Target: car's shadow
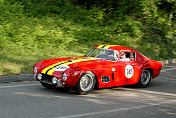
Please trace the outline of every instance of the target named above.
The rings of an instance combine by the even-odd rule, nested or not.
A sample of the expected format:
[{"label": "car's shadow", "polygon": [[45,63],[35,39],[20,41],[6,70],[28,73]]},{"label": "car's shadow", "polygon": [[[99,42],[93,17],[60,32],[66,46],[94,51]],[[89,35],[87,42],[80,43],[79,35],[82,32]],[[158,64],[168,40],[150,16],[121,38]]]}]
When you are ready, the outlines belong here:
[{"label": "car's shadow", "polygon": [[[140,89],[155,90],[158,88],[163,86],[162,83],[159,83],[154,81],[150,83],[149,86],[148,86],[145,88],[141,88],[135,85],[130,85],[118,86],[114,87],[102,88],[95,88],[92,92],[93,94],[100,93],[102,92],[100,91],[109,90],[121,90],[117,88],[125,88],[138,89],[136,90]],[[49,89],[44,87],[42,87],[41,86],[40,91],[50,92],[48,93],[59,94],[57,93],[64,95],[69,95],[67,94],[72,95],[80,95],[74,90],[76,89],[70,88],[63,88],[57,87],[53,89]]]},{"label": "car's shadow", "polygon": [[68,88],[58,88],[60,87],[52,88],[53,89],[46,88],[41,86],[40,91],[44,91],[48,93],[48,92],[52,94],[52,93],[54,94],[58,94],[58,93],[63,95],[66,94],[64,95],[68,94],[73,95],[78,95],[74,89]]}]

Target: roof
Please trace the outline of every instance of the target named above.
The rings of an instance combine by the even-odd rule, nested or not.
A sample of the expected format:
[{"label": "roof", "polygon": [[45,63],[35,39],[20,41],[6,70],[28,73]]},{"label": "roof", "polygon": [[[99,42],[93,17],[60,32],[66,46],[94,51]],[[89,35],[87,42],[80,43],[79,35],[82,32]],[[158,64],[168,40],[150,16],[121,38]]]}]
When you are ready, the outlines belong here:
[{"label": "roof", "polygon": [[97,48],[107,49],[118,50],[116,51],[125,50],[130,50],[135,51],[133,49],[126,47],[118,45],[95,45],[97,46],[93,46]]}]

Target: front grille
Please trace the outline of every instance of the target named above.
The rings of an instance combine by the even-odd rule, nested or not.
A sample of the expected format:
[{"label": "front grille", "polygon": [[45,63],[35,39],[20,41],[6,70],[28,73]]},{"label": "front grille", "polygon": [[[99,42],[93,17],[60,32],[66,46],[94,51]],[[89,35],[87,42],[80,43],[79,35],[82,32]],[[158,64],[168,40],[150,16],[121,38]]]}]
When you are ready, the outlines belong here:
[{"label": "front grille", "polygon": [[41,81],[47,83],[52,83],[52,78],[54,77],[49,75],[43,74],[42,73],[42,77]]},{"label": "front grille", "polygon": [[108,76],[102,76],[101,79],[102,79],[102,83],[106,83],[110,82],[110,77]]}]

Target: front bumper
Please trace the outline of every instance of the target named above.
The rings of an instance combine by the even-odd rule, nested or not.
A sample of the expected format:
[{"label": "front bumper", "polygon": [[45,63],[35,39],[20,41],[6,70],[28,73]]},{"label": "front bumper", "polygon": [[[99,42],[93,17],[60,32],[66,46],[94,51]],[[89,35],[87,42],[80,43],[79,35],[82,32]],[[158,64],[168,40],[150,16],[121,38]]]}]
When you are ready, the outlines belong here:
[{"label": "front bumper", "polygon": [[[57,87],[65,87],[63,86],[65,84],[65,82],[62,82],[62,79],[61,78],[59,79],[57,78],[57,83],[53,83],[52,80],[54,78],[54,76],[48,75],[47,74],[42,74],[41,72],[40,74],[42,74],[42,78],[40,80],[37,78],[37,75],[34,75],[34,79],[49,84],[57,85]],[[39,74],[39,73],[38,73]]]}]

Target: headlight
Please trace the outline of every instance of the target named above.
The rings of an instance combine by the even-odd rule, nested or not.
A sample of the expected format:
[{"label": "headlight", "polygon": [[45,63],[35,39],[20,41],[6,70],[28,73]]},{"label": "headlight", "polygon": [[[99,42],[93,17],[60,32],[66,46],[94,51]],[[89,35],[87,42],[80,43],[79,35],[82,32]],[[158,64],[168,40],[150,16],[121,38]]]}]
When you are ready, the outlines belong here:
[{"label": "headlight", "polygon": [[52,78],[52,83],[55,84],[57,83],[57,78],[55,77]]},{"label": "headlight", "polygon": [[67,79],[67,75],[68,74],[64,73],[62,75],[62,80],[66,81]]},{"label": "headlight", "polygon": [[37,72],[37,67],[35,66],[33,70],[36,75]]},{"label": "headlight", "polygon": [[42,74],[39,73],[37,76],[37,77],[40,81],[42,78]]}]

